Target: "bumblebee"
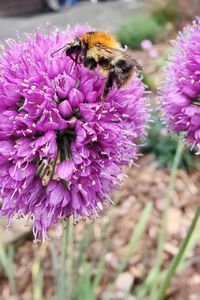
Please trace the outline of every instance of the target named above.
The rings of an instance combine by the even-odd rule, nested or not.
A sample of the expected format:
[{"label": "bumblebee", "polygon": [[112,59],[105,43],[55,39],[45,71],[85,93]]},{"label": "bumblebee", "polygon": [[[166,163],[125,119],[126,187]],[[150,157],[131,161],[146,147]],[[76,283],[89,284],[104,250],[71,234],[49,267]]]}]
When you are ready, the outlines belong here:
[{"label": "bumblebee", "polygon": [[115,37],[107,33],[103,32],[95,31],[90,32],[85,32],[82,36],[75,38],[63,47],[54,52],[54,53],[64,48],[65,54],[71,58],[75,63],[81,63],[87,68],[91,70],[95,70],[98,66],[102,74],[106,75],[107,79],[104,90],[102,99],[104,99],[107,95],[110,89],[115,85],[119,88],[125,85],[133,75],[136,70],[142,70],[138,62],[125,53],[125,49],[122,49],[120,44]]}]

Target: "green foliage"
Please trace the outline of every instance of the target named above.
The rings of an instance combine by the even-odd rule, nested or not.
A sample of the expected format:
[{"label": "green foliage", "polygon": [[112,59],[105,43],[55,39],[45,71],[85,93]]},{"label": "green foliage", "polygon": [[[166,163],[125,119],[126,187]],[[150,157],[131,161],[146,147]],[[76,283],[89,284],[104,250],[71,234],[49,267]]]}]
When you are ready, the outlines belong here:
[{"label": "green foliage", "polygon": [[152,41],[152,42],[156,42],[163,33],[164,29],[164,28],[159,25],[153,17],[149,14],[140,12],[140,13],[134,15],[127,18],[124,21],[119,28],[117,32],[117,34],[118,38],[122,45],[126,45],[131,48],[139,49],[140,45],[143,40],[148,39]]},{"label": "green foliage", "polygon": [[157,22],[162,26],[169,22],[174,24],[176,25],[180,22],[181,18],[179,10],[177,10],[177,3],[173,3],[177,1],[171,0],[167,0],[164,4],[160,5],[155,1],[155,3],[152,11],[152,15]]},{"label": "green foliage", "polygon": [[198,205],[197,209],[189,229],[187,234],[185,238],[183,240],[180,247],[177,255],[175,256],[174,257],[170,265],[162,283],[159,291],[156,295],[157,295],[155,299],[158,300],[164,300],[166,294],[172,279],[174,276],[187,251],[191,238],[192,238],[196,228],[197,228],[197,224],[200,217],[200,205]]},{"label": "green foliage", "polygon": [[[110,246],[111,238],[112,222],[110,221],[106,222],[106,224],[101,224],[101,235],[104,242],[104,247],[98,262],[88,260],[87,255],[87,250],[94,237],[94,229],[92,224],[89,224],[86,228],[83,236],[77,245],[77,258],[74,262],[73,251],[74,243],[72,243],[72,236],[73,236],[71,219],[69,220],[66,231],[63,236],[61,255],[58,255],[55,242],[51,241],[50,246],[52,262],[52,270],[55,277],[54,284],[55,282],[55,297],[52,298],[48,297],[47,300],[51,299],[58,300],[62,299],[71,300],[93,300],[97,299],[98,290],[102,280],[105,267],[105,256]],[[152,209],[152,202],[147,202],[137,224],[134,228],[129,242],[127,246],[127,250],[119,265],[119,267],[116,271],[113,281],[116,279],[119,274],[125,270],[138,245],[139,240],[141,239],[150,217]],[[33,264],[33,289],[35,297],[34,300],[40,299],[38,297],[42,292],[42,283],[41,281],[42,267],[41,261],[42,245]],[[69,293],[69,289],[74,292]]]},{"label": "green foliage", "polygon": [[156,86],[155,87],[155,83],[152,76],[148,74],[144,73],[143,74],[142,82],[146,85],[148,89],[153,90],[155,90]]},{"label": "green foliage", "polygon": [[[155,156],[159,166],[162,167],[166,167],[170,169],[171,169],[178,142],[178,135],[169,133],[165,127],[161,124],[160,120],[156,118],[151,126],[151,128],[149,131],[146,141],[146,145],[144,149],[144,153],[153,153]],[[188,170],[192,169],[194,166],[194,154],[191,150],[186,147],[185,147],[178,167],[181,168]]]},{"label": "green foliage", "polygon": [[170,23],[174,28],[178,29],[182,29],[183,25],[188,23],[188,22],[193,20],[195,16],[199,14],[199,0],[188,0],[190,1],[185,0],[179,1],[181,0],[150,0],[150,6],[152,15],[155,19],[160,25],[164,26]]},{"label": "green foliage", "polygon": [[139,242],[146,227],[148,220],[149,220],[152,209],[152,204],[151,202],[147,202],[146,207],[145,207],[137,225],[135,227],[132,233],[127,250],[127,251],[120,264],[118,270],[118,274],[122,272],[126,269],[127,266],[129,261],[134,254],[134,253]]},{"label": "green foliage", "polygon": [[12,244],[8,246],[7,252],[5,246],[3,245],[1,241],[0,242],[0,266],[3,270],[5,274],[8,279],[11,291],[12,291],[13,295],[15,295],[16,299],[17,300],[18,298],[15,283],[13,270],[14,268],[14,263],[13,259],[14,255],[14,249]]}]

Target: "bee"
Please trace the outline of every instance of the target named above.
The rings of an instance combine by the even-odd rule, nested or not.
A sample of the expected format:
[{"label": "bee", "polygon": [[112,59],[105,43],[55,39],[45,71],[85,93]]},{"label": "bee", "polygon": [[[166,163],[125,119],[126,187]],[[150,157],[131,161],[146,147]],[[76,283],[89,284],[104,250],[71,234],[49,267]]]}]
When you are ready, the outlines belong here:
[{"label": "bee", "polygon": [[107,96],[109,92],[115,84],[119,89],[126,84],[132,77],[136,71],[142,69],[135,59],[134,59],[127,54],[115,37],[105,32],[94,31],[83,33],[80,37],[77,37],[72,40],[63,47],[55,51],[54,53],[65,47],[65,54],[69,57],[76,63],[81,63],[87,68],[91,70],[98,68],[103,75],[106,75],[107,79],[103,93],[102,98],[103,99]]}]

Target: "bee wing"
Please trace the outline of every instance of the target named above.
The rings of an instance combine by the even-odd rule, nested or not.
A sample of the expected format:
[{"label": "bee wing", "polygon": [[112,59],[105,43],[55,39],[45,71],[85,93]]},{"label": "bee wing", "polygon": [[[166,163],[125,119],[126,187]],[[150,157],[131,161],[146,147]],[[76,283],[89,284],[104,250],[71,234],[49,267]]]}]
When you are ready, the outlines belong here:
[{"label": "bee wing", "polygon": [[117,56],[122,59],[125,60],[136,69],[140,71],[142,71],[142,68],[140,64],[134,59],[123,50],[112,48],[106,47],[100,44],[96,44],[95,46],[100,49],[102,50],[103,49],[108,55],[112,57]]},{"label": "bee wing", "polygon": [[127,54],[123,51],[121,50],[117,50],[121,52],[121,54],[125,60],[129,62],[133,67],[140,71],[144,70],[143,69],[142,66],[138,63],[136,59],[132,58],[131,56]]}]

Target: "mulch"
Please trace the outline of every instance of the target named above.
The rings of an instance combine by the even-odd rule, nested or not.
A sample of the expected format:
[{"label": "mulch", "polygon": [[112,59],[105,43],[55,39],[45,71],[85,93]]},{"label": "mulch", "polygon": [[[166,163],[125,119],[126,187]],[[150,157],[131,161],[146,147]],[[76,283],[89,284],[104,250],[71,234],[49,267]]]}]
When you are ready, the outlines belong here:
[{"label": "mulch", "polygon": [[[103,252],[105,244],[105,239],[101,235],[101,225],[106,222],[112,220],[112,224],[109,229],[110,242],[108,250],[105,257],[105,268],[98,295],[99,300],[103,299],[107,294],[112,300],[127,300],[127,289],[131,290],[134,296],[134,291],[145,278],[155,262],[158,237],[161,223],[161,217],[164,209],[165,195],[169,179],[169,171],[158,167],[152,155],[148,155],[139,160],[140,167],[125,170],[128,177],[124,177],[123,188],[112,196],[118,203],[106,209],[102,212],[102,218],[98,221],[93,222],[95,236],[87,251],[87,255],[88,261],[98,262]],[[162,266],[163,269],[167,268],[171,259],[177,252],[181,241],[185,236],[200,198],[199,181],[200,183],[200,173],[194,170],[189,174],[182,170],[178,170],[174,193],[173,193],[171,206],[169,210],[167,222],[167,237],[164,246],[164,262]],[[20,300],[30,299],[32,292],[32,270],[34,259],[36,255],[44,245],[33,244],[31,234],[29,239],[25,239],[16,249],[14,257],[14,273],[17,291],[20,296]],[[199,292],[200,295],[200,260],[198,261],[200,246],[200,239],[197,235],[197,242],[195,246],[187,255],[187,259],[196,258],[197,261],[192,263],[179,272],[173,281],[172,287],[169,291],[168,300],[195,300]],[[128,243],[147,201],[152,201],[153,208],[148,225],[138,245],[135,253],[130,259],[127,267],[113,283],[113,279],[120,262],[126,252]],[[51,257],[49,247],[51,241],[46,243],[45,249],[42,258],[42,268],[44,276],[44,290],[49,293],[53,293],[53,275]],[[1,300],[17,299],[10,295],[10,289],[5,276],[1,273],[0,280]],[[74,229],[74,237],[77,245],[85,230],[86,224],[81,221]],[[61,240],[57,240],[56,243],[58,250],[61,246]],[[130,300],[134,300],[133,296]]]}]

